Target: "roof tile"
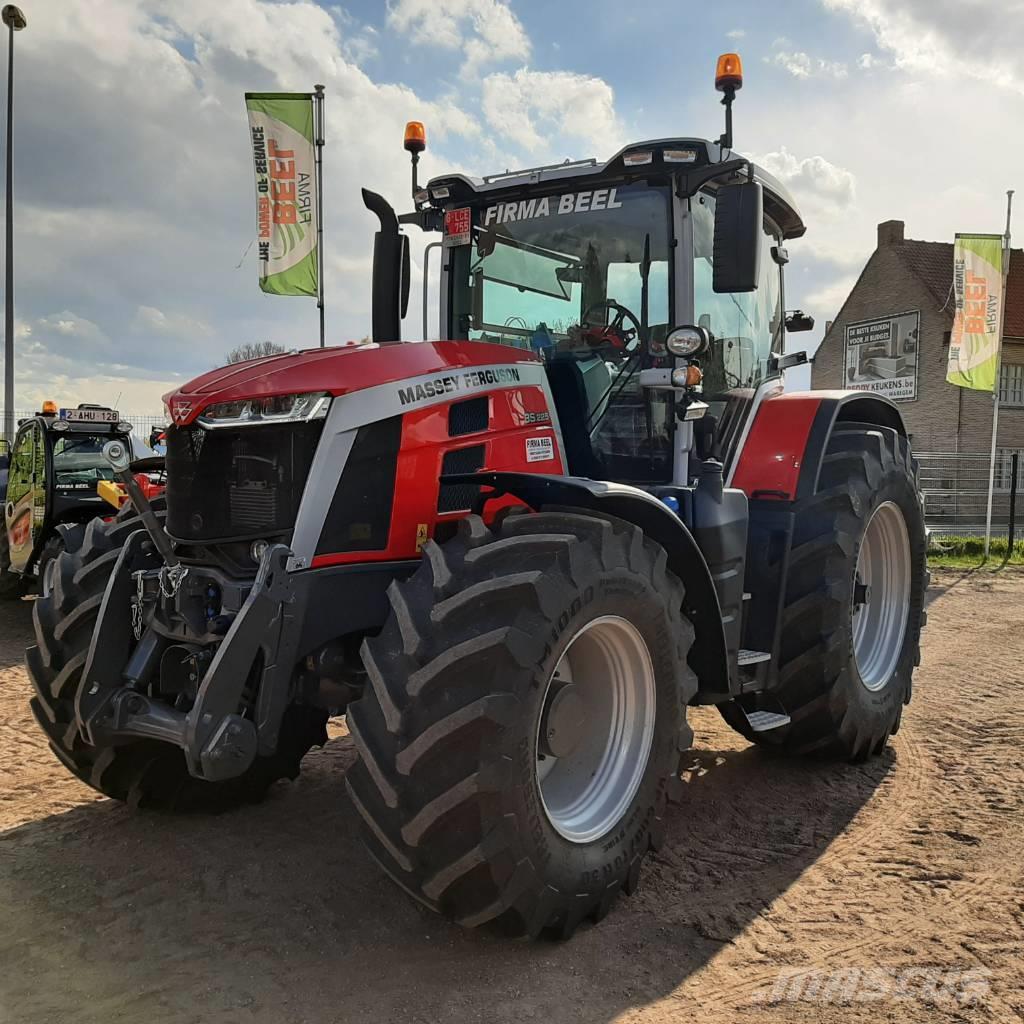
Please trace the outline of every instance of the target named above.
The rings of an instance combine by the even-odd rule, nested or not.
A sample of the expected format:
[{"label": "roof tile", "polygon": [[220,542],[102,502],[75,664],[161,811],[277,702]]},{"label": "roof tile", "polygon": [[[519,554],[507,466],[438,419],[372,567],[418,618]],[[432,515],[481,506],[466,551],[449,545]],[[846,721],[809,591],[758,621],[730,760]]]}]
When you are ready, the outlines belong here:
[{"label": "roof tile", "polygon": [[[925,285],[952,318],[953,243],[933,242],[908,239],[894,247],[906,265]],[[1024,339],[1024,250],[1014,248],[1011,252],[1010,269],[1007,287],[1006,315],[1003,336]]]}]

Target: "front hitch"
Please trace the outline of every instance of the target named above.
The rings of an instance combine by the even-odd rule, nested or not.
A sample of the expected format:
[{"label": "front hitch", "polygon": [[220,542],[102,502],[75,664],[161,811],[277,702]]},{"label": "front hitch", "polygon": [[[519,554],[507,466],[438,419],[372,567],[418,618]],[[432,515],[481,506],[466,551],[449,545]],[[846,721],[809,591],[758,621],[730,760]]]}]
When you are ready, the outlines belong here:
[{"label": "front hitch", "polygon": [[[261,559],[254,584],[199,682],[196,699],[189,712],[178,710],[142,691],[151,666],[159,663],[160,641],[150,625],[136,643],[131,602],[136,590],[135,573],[159,570],[169,575],[181,566],[161,567],[147,531],[139,530],[128,537],[106,588],[76,698],[76,716],[84,739],[94,745],[107,745],[121,740],[146,738],[174,744],[182,749],[191,775],[211,782],[243,775],[258,754],[269,755],[276,749],[281,718],[288,703],[305,598],[305,587],[296,587],[285,566],[292,552],[282,543],[269,546]],[[248,709],[243,703],[243,693],[249,682],[258,682],[256,699]]]}]

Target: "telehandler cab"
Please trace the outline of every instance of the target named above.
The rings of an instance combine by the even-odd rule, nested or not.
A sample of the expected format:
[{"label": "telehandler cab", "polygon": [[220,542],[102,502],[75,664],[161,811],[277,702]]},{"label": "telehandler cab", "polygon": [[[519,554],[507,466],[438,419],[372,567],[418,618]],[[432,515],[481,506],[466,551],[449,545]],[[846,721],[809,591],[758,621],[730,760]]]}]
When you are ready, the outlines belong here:
[{"label": "telehandler cab", "polygon": [[[363,193],[380,222],[374,256],[372,344],[269,357],[212,371],[167,395],[166,498],[114,522],[93,521],[54,566],[52,592],[35,602],[36,644],[27,651],[36,716],[59,758],[80,778],[114,798],[156,807],[225,806],[260,797],[274,780],[297,775],[303,754],[324,741],[327,716],[344,713],[359,757],[345,780],[371,854],[409,894],[464,926],[493,924],[511,934],[566,936],[636,886],[643,857],[663,839],[667,799],[680,787],[680,759],[691,743],[688,708],[711,703],[750,741],[785,752],[861,760],[881,751],[909,700],[924,616],[925,542],[915,465],[898,407],[865,391],[783,392],[782,370],[803,358],[785,350],[786,329],[806,328],[810,318],[784,312],[785,243],[806,230],[792,198],[770,175],[732,151],[729,111],[741,78],[738,58],[728,54],[718,65],[728,122],[719,141],[675,137],[630,145],[604,162],[589,160],[477,178],[448,174],[418,188],[415,163],[425,143],[422,125],[410,125],[415,211],[399,218],[381,196]],[[440,231],[440,342],[401,343],[401,317],[409,302],[408,223]]]}]

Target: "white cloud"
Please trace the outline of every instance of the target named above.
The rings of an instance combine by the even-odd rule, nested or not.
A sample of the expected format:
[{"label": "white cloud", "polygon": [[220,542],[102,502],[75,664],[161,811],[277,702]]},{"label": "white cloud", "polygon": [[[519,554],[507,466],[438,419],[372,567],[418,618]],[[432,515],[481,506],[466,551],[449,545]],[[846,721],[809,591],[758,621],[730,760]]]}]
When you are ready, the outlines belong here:
[{"label": "white cloud", "polygon": [[741,29],[733,29],[726,33],[727,38],[736,40],[744,38],[746,34],[745,30]]},{"label": "white cloud", "polygon": [[[816,310],[819,317],[823,317],[827,320],[834,320],[839,310],[851,291],[859,275],[855,274],[844,274],[830,281],[823,286],[807,294],[805,299],[808,309]],[[824,321],[815,325],[824,331]]]},{"label": "white cloud", "polygon": [[501,0],[395,0],[388,8],[388,22],[400,31],[407,32],[415,42],[461,51],[463,56],[462,74],[465,78],[475,75],[483,65],[513,60],[525,60],[530,54],[530,42],[521,23],[507,4]]},{"label": "white cloud", "polygon": [[564,135],[584,140],[596,151],[609,155],[620,147],[624,133],[615,114],[613,89],[603,79],[567,72],[545,72],[520,69],[513,74],[499,73],[486,77],[482,84],[482,109],[487,122],[501,137],[534,155],[542,155],[555,159],[566,155],[556,150],[552,140]]},{"label": "white cloud", "polygon": [[848,70],[845,64],[820,58],[813,57],[802,51],[792,51],[780,50],[771,57],[769,61],[783,68],[796,78],[805,78],[819,77],[837,79],[847,78]]},{"label": "white cloud", "polygon": [[[252,171],[242,95],[244,91],[307,91],[316,81],[326,84],[325,267],[328,344],[365,336],[369,326],[369,267],[376,222],[360,202],[360,185],[382,193],[401,211],[409,208],[409,163],[401,149],[402,127],[411,118],[427,123],[431,146],[421,160],[421,181],[444,170],[470,170],[497,162],[494,128],[481,129],[484,83],[466,78],[455,97],[444,88],[418,91],[361,69],[381,39],[371,27],[336,7],[327,9],[307,0],[188,0],[64,0],[35,8],[32,30],[19,36],[18,93],[24,100],[16,113],[17,405],[22,409],[31,397],[57,397],[64,401],[110,400],[123,389],[122,409],[158,411],[158,396],[175,382],[208,370],[238,343],[268,339],[292,348],[317,344],[316,302],[260,294],[253,253],[237,266],[255,230]],[[514,146],[542,156],[574,154],[581,135],[606,152],[618,127],[610,88],[599,80],[555,71],[507,76],[520,110],[508,110],[490,82],[487,118],[508,122],[519,139]],[[470,61],[525,60],[530,42],[507,4],[491,0],[418,4],[403,0],[390,10],[410,34],[462,49]],[[426,239],[410,229],[416,267]],[[576,104],[587,124],[577,125],[565,106]],[[406,336],[419,334],[419,315],[407,320]],[[544,96],[545,87],[565,95]]]},{"label": "white cloud", "polygon": [[754,157],[755,161],[776,177],[792,191],[798,204],[814,211],[815,215],[834,215],[847,209],[854,201],[856,193],[856,179],[850,171],[831,162],[820,155],[798,158],[783,146],[778,150]]},{"label": "white cloud", "polygon": [[1024,5],[1017,0],[975,0],[966,3],[961,0],[822,0],[826,8],[845,13],[870,28],[880,46],[891,52],[896,65],[907,70],[948,75],[954,73],[1010,87],[1024,94]]},{"label": "white cloud", "polygon": [[880,63],[877,57],[870,53],[865,52],[861,55],[857,61],[858,67],[865,70],[869,70],[876,66]]},{"label": "white cloud", "polygon": [[140,305],[137,310],[134,325],[137,332],[145,334],[168,335],[176,337],[186,335],[198,337],[210,337],[214,333],[210,325],[203,321],[181,313],[166,313],[156,307]]}]

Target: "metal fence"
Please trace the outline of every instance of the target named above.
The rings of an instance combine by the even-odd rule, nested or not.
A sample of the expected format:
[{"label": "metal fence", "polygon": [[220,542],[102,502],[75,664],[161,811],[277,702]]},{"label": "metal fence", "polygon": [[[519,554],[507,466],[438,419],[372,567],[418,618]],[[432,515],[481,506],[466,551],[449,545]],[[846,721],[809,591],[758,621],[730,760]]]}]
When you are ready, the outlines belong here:
[{"label": "metal fence", "polygon": [[[976,454],[916,452],[920,468],[920,484],[924,498],[926,524],[934,540],[946,537],[981,537],[985,534],[990,462],[990,455]],[[1020,452],[1000,452],[996,457],[992,512],[992,536],[1006,538],[1012,534],[1019,540],[1022,534],[1020,521],[1024,513],[1024,482],[1021,478]]]}]

